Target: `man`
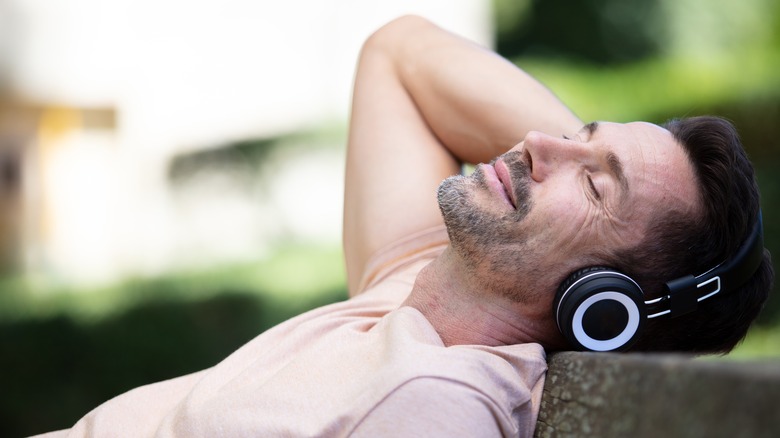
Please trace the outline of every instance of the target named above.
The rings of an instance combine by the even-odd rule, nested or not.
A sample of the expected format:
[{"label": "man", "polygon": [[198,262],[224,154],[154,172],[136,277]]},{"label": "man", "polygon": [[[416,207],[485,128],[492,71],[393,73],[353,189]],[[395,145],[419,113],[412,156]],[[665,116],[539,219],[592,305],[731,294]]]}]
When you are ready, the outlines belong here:
[{"label": "man", "polygon": [[[758,219],[758,196],[751,169],[730,124],[712,118],[672,122],[667,129],[645,123],[615,124],[603,122],[585,125],[540,84],[508,62],[417,17],[403,17],[383,27],[366,42],[359,61],[354,92],[347,161],[344,237],[350,300],[308,312],[263,333],[212,369],[133,390],[100,406],[63,434],[81,435],[174,436],[527,436],[533,433],[546,366],[544,351],[571,347],[558,328],[551,311],[556,290],[572,272],[588,266],[611,266],[635,277],[649,299],[660,295],[665,281],[715,265],[740,249]],[[727,351],[740,339],[765,300],[773,275],[764,255],[740,291],[702,302],[694,316],[650,323],[635,346],[642,349]],[[459,175],[462,163],[487,163],[467,177]]]}]

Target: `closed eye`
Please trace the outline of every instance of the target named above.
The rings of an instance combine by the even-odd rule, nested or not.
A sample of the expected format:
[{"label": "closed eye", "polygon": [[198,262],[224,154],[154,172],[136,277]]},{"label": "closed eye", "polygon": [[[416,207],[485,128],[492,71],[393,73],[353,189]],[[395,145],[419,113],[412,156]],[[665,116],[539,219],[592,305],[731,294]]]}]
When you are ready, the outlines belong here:
[{"label": "closed eye", "polygon": [[596,188],[594,183],[590,175],[587,175],[587,179],[591,190],[596,199],[600,201],[601,200],[601,196],[597,189]]},{"label": "closed eye", "polygon": [[[590,189],[595,198],[600,201],[601,200],[601,196],[597,189],[596,188],[594,183],[590,175],[587,175],[587,177]],[[566,140],[571,140],[571,138],[570,137],[566,135],[562,135],[562,138]]]}]

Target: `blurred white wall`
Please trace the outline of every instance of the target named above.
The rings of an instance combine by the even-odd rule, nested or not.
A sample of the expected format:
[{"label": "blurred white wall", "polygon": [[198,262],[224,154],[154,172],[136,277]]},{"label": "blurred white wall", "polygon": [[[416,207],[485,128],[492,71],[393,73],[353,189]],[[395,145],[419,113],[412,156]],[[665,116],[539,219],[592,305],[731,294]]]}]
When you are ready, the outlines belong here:
[{"label": "blurred white wall", "polygon": [[[236,140],[273,136],[330,122],[346,124],[355,61],[364,38],[384,23],[404,13],[416,13],[487,46],[493,42],[488,0],[276,1],[240,0],[1,0],[0,5],[0,85],[10,97],[8,106],[35,110],[38,126],[25,154],[25,266],[28,271],[53,276],[68,281],[106,281],[125,274],[153,273],[199,260],[209,262],[256,257],[273,234],[282,230],[318,241],[336,244],[340,238],[343,145],[337,145],[331,157],[298,155],[295,166],[275,169],[274,179],[279,180],[266,199],[250,199],[217,182],[187,196],[172,195],[165,173],[172,156]],[[292,182],[305,180],[305,172],[318,172],[318,198],[324,199],[316,217],[302,213],[296,190],[306,190]]]}]

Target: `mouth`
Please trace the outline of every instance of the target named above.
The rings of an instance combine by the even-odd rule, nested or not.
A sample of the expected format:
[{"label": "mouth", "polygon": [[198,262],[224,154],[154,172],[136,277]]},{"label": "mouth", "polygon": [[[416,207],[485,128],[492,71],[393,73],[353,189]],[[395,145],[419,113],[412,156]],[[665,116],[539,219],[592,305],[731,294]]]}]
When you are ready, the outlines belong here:
[{"label": "mouth", "polygon": [[501,159],[497,159],[493,167],[494,167],[497,177],[503,188],[509,201],[514,209],[517,209],[516,199],[514,199],[514,192],[512,187],[512,183],[509,170],[506,164]]},{"label": "mouth", "polygon": [[477,166],[477,172],[474,173],[485,185],[488,190],[500,197],[507,208],[516,209],[510,194],[509,190],[501,180],[498,175],[497,169],[491,164],[482,163]]}]

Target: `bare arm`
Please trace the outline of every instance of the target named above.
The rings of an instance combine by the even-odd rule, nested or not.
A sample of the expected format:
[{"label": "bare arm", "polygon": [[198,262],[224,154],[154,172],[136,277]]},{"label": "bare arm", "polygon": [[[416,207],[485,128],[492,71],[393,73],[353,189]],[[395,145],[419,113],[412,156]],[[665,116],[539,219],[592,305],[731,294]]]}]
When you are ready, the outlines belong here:
[{"label": "bare arm", "polygon": [[377,31],[363,46],[355,81],[348,145],[344,224],[344,243],[350,294],[354,294],[368,258],[378,249],[414,232],[442,223],[435,196],[436,188],[443,179],[459,172],[462,162],[485,162],[506,151],[523,139],[528,131],[536,130],[558,135],[576,132],[583,124],[552,93],[524,72],[494,53],[439,28],[421,18],[411,16],[397,19]]}]

